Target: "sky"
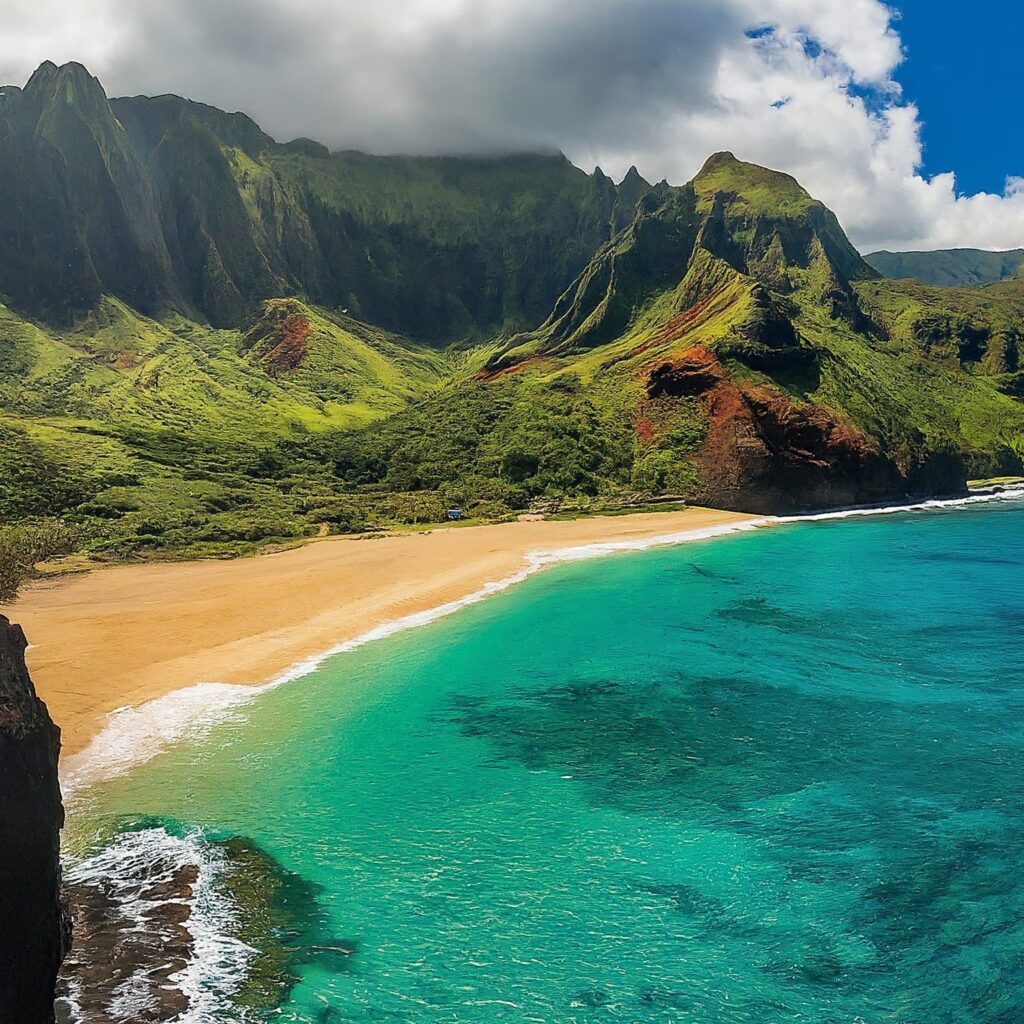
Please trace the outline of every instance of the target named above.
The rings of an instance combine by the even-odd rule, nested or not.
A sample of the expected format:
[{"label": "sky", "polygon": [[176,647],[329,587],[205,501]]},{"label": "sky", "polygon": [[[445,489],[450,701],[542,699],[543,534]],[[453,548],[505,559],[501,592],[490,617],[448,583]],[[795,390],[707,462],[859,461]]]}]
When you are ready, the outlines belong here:
[{"label": "sky", "polygon": [[923,122],[924,172],[931,175],[955,167],[960,192],[1000,191],[1010,170],[1024,175],[1024,140],[1019,113],[1022,95],[1020,42],[1024,35],[1024,3],[1002,0],[979,0],[971,6],[968,18],[962,0],[904,0],[899,5],[902,16],[896,24],[908,56],[895,75],[904,88],[905,97],[918,104]]},{"label": "sky", "polygon": [[962,246],[1001,249],[1024,246],[1024,159],[1016,75],[1024,5],[1010,0],[813,0],[373,0],[37,0],[4,0],[4,30],[0,37],[0,82],[21,84],[42,60],[78,60],[99,76],[110,95],[174,93],[248,113],[279,140],[308,135],[331,146],[380,152],[456,153],[558,148],[587,171],[598,165],[617,178],[634,163],[648,179],[684,183],[713,151],[730,150],[741,158],[790,172],[834,210],[861,251]]}]

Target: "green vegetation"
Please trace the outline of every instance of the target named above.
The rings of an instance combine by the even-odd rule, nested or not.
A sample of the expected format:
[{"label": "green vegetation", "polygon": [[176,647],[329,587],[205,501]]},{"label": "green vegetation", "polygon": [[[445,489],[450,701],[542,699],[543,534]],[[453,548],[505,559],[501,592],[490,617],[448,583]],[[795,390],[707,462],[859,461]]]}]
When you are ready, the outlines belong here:
[{"label": "green vegetation", "polygon": [[882,279],[853,249],[834,216],[790,177],[717,153],[688,186],[649,185],[633,170],[621,184],[576,169],[560,156],[425,159],[333,154],[307,139],[279,146],[247,118],[171,97],[111,101],[82,67],[44,65],[25,89],[0,94],[0,231],[24,244],[0,250],[0,586],[4,600],[36,562],[75,552],[94,560],[236,555],[323,534],[440,523],[455,505],[473,521],[502,520],[526,510],[607,512],[659,498],[770,512],[956,491],[969,479],[1024,473],[1024,281],[944,289]]},{"label": "green vegetation", "polygon": [[[0,523],[19,523],[33,517],[62,516],[87,539],[86,549],[96,557],[119,557],[134,553],[224,554],[313,535],[323,528],[314,511],[333,486],[321,467],[296,455],[312,434],[357,429],[392,414],[434,386],[454,361],[381,332],[291,300],[270,301],[246,330],[214,331],[174,316],[161,323],[135,314],[117,300],[106,299],[72,331],[59,333],[31,324],[0,306]],[[375,519],[370,508],[361,520]]]},{"label": "green vegetation", "polygon": [[56,520],[40,520],[11,526],[0,526],[0,602],[7,602],[14,598],[22,581],[32,573],[37,564],[51,558],[67,555],[81,547],[86,539],[86,532],[81,528]]}]

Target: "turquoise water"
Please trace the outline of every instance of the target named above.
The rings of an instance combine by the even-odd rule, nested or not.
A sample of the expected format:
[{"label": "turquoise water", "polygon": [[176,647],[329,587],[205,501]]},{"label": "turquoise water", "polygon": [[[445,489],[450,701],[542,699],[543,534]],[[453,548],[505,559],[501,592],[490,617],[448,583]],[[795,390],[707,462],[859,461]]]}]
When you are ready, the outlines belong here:
[{"label": "turquoise water", "polygon": [[701,543],[556,567],[453,617],[336,657],[315,673],[264,695],[234,720],[95,791],[74,828],[156,828],[179,836],[199,827],[209,843],[240,836],[274,872],[268,896],[234,885],[235,931],[278,951],[248,965],[275,977],[259,999],[223,984],[204,1020],[479,1022],[865,1022],[1008,1024],[1024,1019],[1024,689],[1020,662],[1024,621],[1024,502],[998,502],[946,510],[798,524]]}]

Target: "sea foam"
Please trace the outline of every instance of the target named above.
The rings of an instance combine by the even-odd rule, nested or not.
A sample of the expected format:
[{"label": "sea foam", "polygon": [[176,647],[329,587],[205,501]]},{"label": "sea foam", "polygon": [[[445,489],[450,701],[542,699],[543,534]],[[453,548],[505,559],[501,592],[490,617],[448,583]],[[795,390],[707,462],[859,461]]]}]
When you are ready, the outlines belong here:
[{"label": "sea foam", "polygon": [[265,683],[253,685],[204,682],[180,689],[136,707],[125,707],[109,713],[102,729],[84,750],[63,760],[61,769],[64,798],[71,800],[102,779],[123,774],[150,760],[170,746],[186,738],[196,739],[206,735],[213,726],[242,711],[263,693],[316,671],[326,660],[378,640],[434,622],[519,584],[547,566],[711,539],[727,535],[794,523],[827,521],[852,517],[935,511],[991,502],[1018,500],[1024,496],[1024,487],[1011,486],[948,499],[931,499],[904,505],[856,507],[784,517],[762,516],[738,522],[629,540],[602,542],[528,553],[522,569],[500,580],[488,582],[466,596],[423,611],[388,621],[358,636],[301,661]]},{"label": "sea foam", "polygon": [[[88,900],[89,891],[94,889],[103,914],[110,918],[105,924],[119,934],[117,946],[122,976],[111,986],[109,978],[94,975],[100,964],[89,960],[79,963],[74,951],[66,965],[57,1005],[62,1017],[75,1024],[90,1018],[83,1004],[94,1014],[101,1006],[104,1017],[123,1022],[154,1018],[167,1012],[164,1002],[173,988],[187,999],[187,1008],[173,1018],[177,1024],[209,1024],[244,982],[249,964],[257,952],[235,936],[241,915],[220,884],[227,863],[223,849],[209,844],[198,829],[177,836],[158,826],[122,833],[98,852],[71,861],[65,868],[66,881],[78,898]],[[182,923],[190,939],[182,967],[169,973],[169,948],[181,944],[177,914],[161,920],[161,908],[187,907],[187,916]],[[180,874],[190,872],[188,885],[178,881]]]}]

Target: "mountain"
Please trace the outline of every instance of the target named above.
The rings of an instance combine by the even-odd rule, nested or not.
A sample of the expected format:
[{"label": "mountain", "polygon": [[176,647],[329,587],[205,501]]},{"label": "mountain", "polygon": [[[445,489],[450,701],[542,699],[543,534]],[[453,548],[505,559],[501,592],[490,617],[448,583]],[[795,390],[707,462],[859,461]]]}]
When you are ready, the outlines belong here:
[{"label": "mountain", "polygon": [[1000,252],[964,248],[921,252],[875,252],[865,257],[866,261],[885,277],[893,279],[913,279],[925,284],[947,287],[981,285],[1019,277],[1024,269],[1024,248]]},{"label": "mountain", "polygon": [[497,520],[533,506],[588,510],[672,497],[730,508],[774,512],[963,492],[968,478],[1024,473],[1024,280],[950,289],[886,279],[856,252],[833,214],[789,176],[716,153],[689,184],[648,184],[634,168],[618,185],[598,170],[588,175],[558,155],[414,158],[330,152],[308,139],[279,145],[248,118],[171,96],[109,100],[84,67],[43,65],[24,88],[0,91],[0,297],[0,538],[22,567],[75,550],[100,559],[233,553],[318,533],[440,521],[454,504],[476,518]]},{"label": "mountain", "polygon": [[6,185],[0,200],[0,289],[13,304],[38,317],[68,324],[108,294],[149,316],[176,312],[222,327],[237,327],[256,302],[298,293],[321,305],[350,309],[354,316],[425,341],[446,343],[537,323],[599,245],[631,217],[636,200],[648,186],[634,174],[619,188],[600,172],[588,176],[559,155],[526,154],[482,159],[379,158],[356,153],[333,154],[306,139],[280,146],[247,117],[170,96],[108,100],[100,84],[79,64],[41,66],[23,89],[9,87],[0,92],[0,166]]},{"label": "mountain", "polygon": [[[894,495],[957,491],[967,476],[1017,470],[1022,453],[1019,360],[1024,288],[950,293],[888,284],[855,252],[831,212],[810,197],[791,177],[743,162],[724,152],[712,157],[691,184],[679,189],[654,189],[643,198],[632,225],[598,253],[539,330],[515,339],[489,361],[491,372],[538,374],[567,360],[582,375],[616,379],[619,393],[629,396],[635,432],[647,442],[634,465],[634,481],[656,465],[662,487],[674,476],[677,488],[704,503],[769,512],[886,500]],[[680,416],[689,444],[680,443]],[[992,417],[984,428],[976,417]]]}]

